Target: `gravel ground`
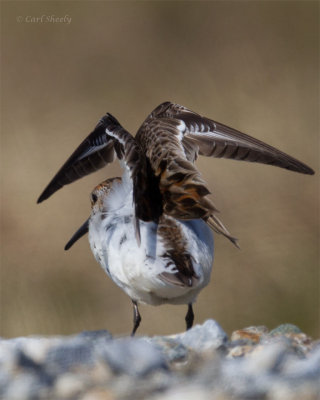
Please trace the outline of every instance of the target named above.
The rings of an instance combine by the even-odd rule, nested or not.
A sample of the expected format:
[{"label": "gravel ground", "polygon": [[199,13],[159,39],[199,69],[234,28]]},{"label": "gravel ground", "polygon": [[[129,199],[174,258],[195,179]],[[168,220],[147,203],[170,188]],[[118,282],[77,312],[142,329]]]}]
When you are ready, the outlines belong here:
[{"label": "gravel ground", "polygon": [[230,339],[215,320],[208,320],[202,325],[197,325],[188,332],[170,336],[146,337],[114,337],[107,331],[83,332],[77,335],[48,337],[34,336],[0,340],[0,398],[9,400],[44,399],[110,400],[114,399],[135,400],[141,399],[160,400],[223,400],[227,399],[300,400],[320,399],[320,341],[314,341],[294,325],[284,324],[269,332],[265,326],[251,327],[233,332]]}]

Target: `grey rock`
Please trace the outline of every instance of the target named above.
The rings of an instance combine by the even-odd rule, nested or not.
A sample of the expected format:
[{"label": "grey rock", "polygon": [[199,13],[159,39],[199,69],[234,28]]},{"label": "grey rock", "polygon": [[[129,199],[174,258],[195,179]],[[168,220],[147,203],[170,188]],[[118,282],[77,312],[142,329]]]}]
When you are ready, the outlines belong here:
[{"label": "grey rock", "polygon": [[295,325],[287,323],[288,324],[282,324],[277,327],[271,331],[269,335],[272,336],[282,335],[289,334],[297,334],[302,333],[302,332],[299,327],[298,327]]},{"label": "grey rock", "polygon": [[307,358],[293,358],[288,362],[284,366],[283,373],[286,378],[290,380],[298,380],[296,379],[305,380],[315,380],[320,379],[320,346],[316,346]]},{"label": "grey rock", "polygon": [[45,398],[49,395],[46,386],[42,385],[40,381],[37,376],[30,373],[21,373],[13,378],[11,383],[7,386],[7,390],[1,398],[11,400],[19,400],[40,399]]},{"label": "grey rock", "polygon": [[143,339],[135,338],[121,338],[106,344],[103,349],[95,349],[98,351],[97,355],[107,362],[115,374],[126,374],[136,376],[145,376],[154,371],[160,369],[167,370],[168,368],[166,361],[159,349],[151,343]]},{"label": "grey rock", "polygon": [[163,337],[158,336],[151,338],[145,338],[146,341],[154,345],[160,350],[162,354],[169,363],[174,362],[178,362],[185,361],[189,354],[188,348],[178,341],[173,338],[169,337]]},{"label": "grey rock", "polygon": [[196,325],[191,329],[181,334],[172,336],[175,340],[190,349],[192,349],[198,352],[205,352],[209,350],[215,350],[225,345],[226,345],[228,339],[227,335],[216,321],[210,319],[206,321],[203,325]]},{"label": "grey rock", "polygon": [[49,349],[46,358],[45,363],[48,367],[51,373],[55,375],[63,373],[79,365],[87,367],[92,366],[95,362],[93,354],[93,346],[89,343],[79,338],[72,338]]}]

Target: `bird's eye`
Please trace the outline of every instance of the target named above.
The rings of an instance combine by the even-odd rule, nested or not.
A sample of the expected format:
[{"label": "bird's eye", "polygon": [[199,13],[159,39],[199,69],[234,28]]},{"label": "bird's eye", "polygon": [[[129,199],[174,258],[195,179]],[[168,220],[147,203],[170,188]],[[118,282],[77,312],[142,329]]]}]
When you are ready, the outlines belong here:
[{"label": "bird's eye", "polygon": [[91,200],[92,204],[95,204],[97,202],[98,198],[96,194],[92,193],[91,196]]}]

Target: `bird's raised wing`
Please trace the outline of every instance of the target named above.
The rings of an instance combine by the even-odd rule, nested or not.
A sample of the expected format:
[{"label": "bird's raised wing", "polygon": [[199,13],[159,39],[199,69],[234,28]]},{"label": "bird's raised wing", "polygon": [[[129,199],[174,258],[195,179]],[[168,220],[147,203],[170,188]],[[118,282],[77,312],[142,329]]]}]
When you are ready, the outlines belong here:
[{"label": "bird's raised wing", "polygon": [[132,135],[125,130],[116,119],[111,114],[107,113],[99,122],[93,131],[78,147],[60,169],[39,197],[38,202],[39,203],[46,199],[62,187],[100,169],[113,161],[115,155],[120,159],[124,161],[131,171],[131,175],[135,175],[140,155],[139,150]]},{"label": "bird's raised wing", "polygon": [[205,156],[238,160],[261,163],[276,166],[300,173],[309,174],[314,174],[313,170],[305,164],[283,152],[261,141],[241,132],[202,116],[180,105],[169,102],[165,102],[160,105],[150,114],[145,122],[146,125],[155,119],[167,118],[180,121],[179,128],[185,152],[189,160],[194,161],[198,154]]},{"label": "bird's raised wing", "polygon": [[159,192],[159,200],[162,205],[162,210],[164,214],[179,219],[186,220],[202,218],[217,232],[222,234],[236,244],[236,239],[230,235],[228,231],[216,216],[217,210],[212,201],[206,196],[210,193],[200,173],[186,155],[184,147],[182,142],[183,138],[184,125],[183,121],[170,118],[152,118],[148,122],[143,124],[136,135],[136,140],[146,157],[154,176],[153,181],[157,182],[155,193]]},{"label": "bird's raised wing", "polygon": [[307,174],[314,174],[313,170],[303,163],[271,146],[240,132],[202,116],[182,106],[168,102],[158,106],[147,118],[138,131],[136,138],[146,156],[156,177],[158,178],[164,213],[175,218],[184,219],[203,218],[216,231],[226,236],[235,244],[236,241],[217,217],[217,210],[212,202],[208,197],[209,191],[199,172],[194,166],[194,162],[199,154],[204,156],[221,157],[239,160],[243,160],[274,165],[294,171]]}]

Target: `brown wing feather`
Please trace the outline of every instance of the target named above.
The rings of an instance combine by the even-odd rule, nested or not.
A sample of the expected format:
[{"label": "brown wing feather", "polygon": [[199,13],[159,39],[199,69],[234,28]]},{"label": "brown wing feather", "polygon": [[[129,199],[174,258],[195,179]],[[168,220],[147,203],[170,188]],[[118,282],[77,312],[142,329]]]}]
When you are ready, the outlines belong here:
[{"label": "brown wing feather", "polygon": [[[182,134],[179,130],[179,120],[166,118],[156,118],[157,113],[150,114],[137,133],[136,138],[151,167],[152,173],[158,181],[157,185],[159,191],[157,204],[162,204],[164,214],[180,219],[186,220],[203,218],[213,230],[224,235],[236,245],[236,239],[229,232],[216,216],[217,210],[213,203],[208,197],[209,191],[199,172],[188,158],[185,149],[182,144],[181,139]],[[190,147],[188,155],[193,151]],[[160,109],[164,108],[159,105]]]},{"label": "brown wing feather", "polygon": [[216,209],[213,204],[207,196],[210,193],[199,172],[191,162],[187,160],[186,156],[179,137],[179,132],[175,120],[163,119],[153,119],[148,123],[143,125],[143,129],[139,130],[136,139],[142,148],[151,166],[155,177],[159,179],[159,187],[162,198],[163,209],[164,213],[178,219],[208,218]]},{"label": "brown wing feather", "polygon": [[47,186],[38,199],[39,204],[65,185],[73,182],[81,178],[102,168],[113,161],[115,153],[119,159],[123,159],[130,169],[132,174],[136,174],[136,170],[138,166],[138,162],[140,155],[134,139],[120,124],[112,115],[107,113],[98,123],[92,133],[81,143],[64,164]]},{"label": "brown wing feather", "polygon": [[200,155],[214,157],[261,163],[276,166],[297,172],[307,174],[314,174],[313,170],[305,164],[283,152],[261,141],[241,132],[202,116],[182,106],[168,102],[165,102],[158,106],[148,117],[149,120],[156,118],[170,118],[183,121],[185,125],[185,130],[182,142],[187,154],[189,160],[194,161],[198,152]]}]

